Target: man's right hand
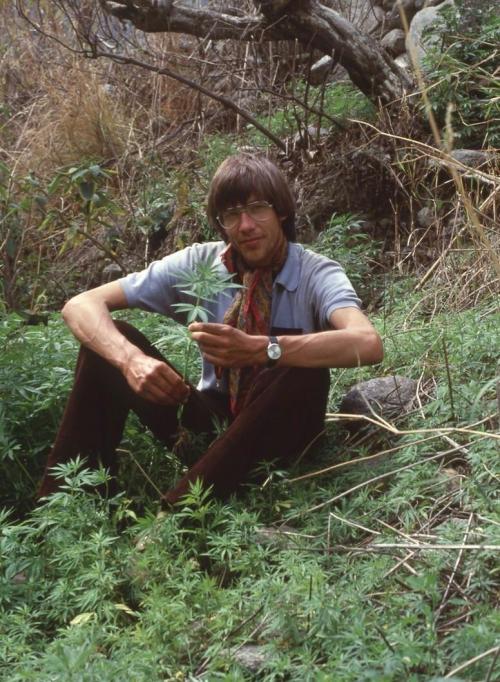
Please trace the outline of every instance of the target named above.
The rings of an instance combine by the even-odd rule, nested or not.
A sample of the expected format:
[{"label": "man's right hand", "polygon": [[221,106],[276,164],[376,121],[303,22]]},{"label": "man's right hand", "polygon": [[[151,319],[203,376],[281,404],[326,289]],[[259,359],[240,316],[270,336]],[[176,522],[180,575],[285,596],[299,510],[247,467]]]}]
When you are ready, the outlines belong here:
[{"label": "man's right hand", "polygon": [[114,324],[109,311],[124,309],[128,307],[126,298],[120,283],[115,281],[80,294],[67,302],[62,311],[65,322],[79,341],[116,367],[122,372],[131,388],[141,397],[156,403],[172,406],[185,402],[189,398],[190,389],[177,372],[164,362],[146,355],[123,336]]},{"label": "man's right hand", "polygon": [[183,380],[181,376],[166,363],[141,353],[139,353],[128,360],[122,370],[129,385],[137,394],[146,399],[156,403],[171,406],[186,402],[190,393],[190,388]]}]

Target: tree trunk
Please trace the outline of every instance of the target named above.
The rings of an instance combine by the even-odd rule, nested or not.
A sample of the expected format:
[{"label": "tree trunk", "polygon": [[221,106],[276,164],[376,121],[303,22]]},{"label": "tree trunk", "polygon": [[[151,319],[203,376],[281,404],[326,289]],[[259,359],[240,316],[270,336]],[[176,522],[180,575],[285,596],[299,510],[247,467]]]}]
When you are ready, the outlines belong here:
[{"label": "tree trunk", "polygon": [[385,51],[371,36],[363,33],[338,13],[317,0],[253,0],[261,13],[257,16],[232,14],[205,8],[198,9],[177,4],[173,5],[170,0],[101,0],[106,11],[122,20],[129,20],[140,30],[147,32],[175,32],[213,39],[229,39],[243,41],[297,40],[308,49],[314,48],[328,55],[335,53],[336,58],[348,72],[354,84],[373,101],[391,102],[403,96],[406,90],[411,84],[406,76]]}]

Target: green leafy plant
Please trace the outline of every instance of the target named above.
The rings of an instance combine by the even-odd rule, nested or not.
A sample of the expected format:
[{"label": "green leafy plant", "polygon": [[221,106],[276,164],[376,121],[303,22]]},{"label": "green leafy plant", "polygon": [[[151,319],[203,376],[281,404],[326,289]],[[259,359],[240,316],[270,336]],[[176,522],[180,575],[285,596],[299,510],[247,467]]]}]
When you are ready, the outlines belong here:
[{"label": "green leafy plant", "polygon": [[[185,271],[178,274],[179,282],[174,286],[179,289],[181,294],[195,301],[179,303],[173,305],[177,312],[186,315],[186,325],[196,321],[208,322],[211,314],[206,305],[214,301],[217,294],[242,286],[233,281],[233,274],[225,272],[220,268],[220,262],[217,258],[210,262],[201,262],[191,271]],[[182,373],[183,380],[187,380],[188,370],[193,343],[189,333],[186,345]],[[178,414],[179,420],[183,412],[184,405],[180,405]]]},{"label": "green leafy plant", "polygon": [[495,47],[500,41],[500,21],[495,0],[458,0],[452,7],[448,6],[442,10],[443,24],[440,34],[441,44],[437,47],[429,50],[426,60],[427,77],[431,84],[428,90],[428,96],[439,121],[443,124],[449,111],[453,133],[457,143],[475,148],[500,146],[500,125],[498,113],[499,108],[500,84],[498,77],[498,63]]},{"label": "green leafy plant", "polygon": [[348,214],[333,214],[326,228],[321,232],[316,240],[309,248],[319,253],[339,262],[346,271],[357,292],[365,302],[373,299],[378,283],[374,274],[376,263],[376,258],[381,249],[381,244],[362,231],[363,221],[354,215]]}]

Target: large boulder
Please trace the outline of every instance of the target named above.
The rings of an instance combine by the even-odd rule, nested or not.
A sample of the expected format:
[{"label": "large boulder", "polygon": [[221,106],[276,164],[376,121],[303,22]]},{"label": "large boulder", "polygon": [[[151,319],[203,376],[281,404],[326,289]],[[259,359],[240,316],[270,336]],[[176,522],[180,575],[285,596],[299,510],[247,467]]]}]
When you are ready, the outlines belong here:
[{"label": "large boulder", "polygon": [[[390,420],[405,413],[413,403],[417,390],[417,381],[406,377],[394,375],[377,378],[355,384],[344,397],[338,412],[357,415],[373,416],[373,413]],[[362,419],[358,423],[353,424],[354,428],[360,428],[363,424]]]},{"label": "large boulder", "polygon": [[381,40],[381,44],[391,55],[395,57],[399,55],[405,51],[405,41],[406,37],[404,31],[401,29],[395,28],[388,32]]},{"label": "large boulder", "polygon": [[440,43],[439,29],[444,25],[444,20],[440,11],[446,7],[454,6],[454,0],[446,0],[439,5],[426,7],[416,13],[411,21],[408,34],[406,38],[406,49],[409,54],[414,56],[420,65],[428,50],[434,47],[438,47]]}]

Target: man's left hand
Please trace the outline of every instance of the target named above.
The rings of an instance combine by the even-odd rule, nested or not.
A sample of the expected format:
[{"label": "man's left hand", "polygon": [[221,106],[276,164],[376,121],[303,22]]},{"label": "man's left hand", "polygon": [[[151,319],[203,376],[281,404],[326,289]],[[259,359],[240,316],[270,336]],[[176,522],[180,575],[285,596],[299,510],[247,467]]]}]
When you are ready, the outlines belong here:
[{"label": "man's left hand", "polygon": [[196,322],[189,325],[189,330],[193,339],[198,343],[204,359],[218,367],[229,368],[263,365],[267,363],[267,353],[268,337],[250,335],[227,324],[207,323]]}]

